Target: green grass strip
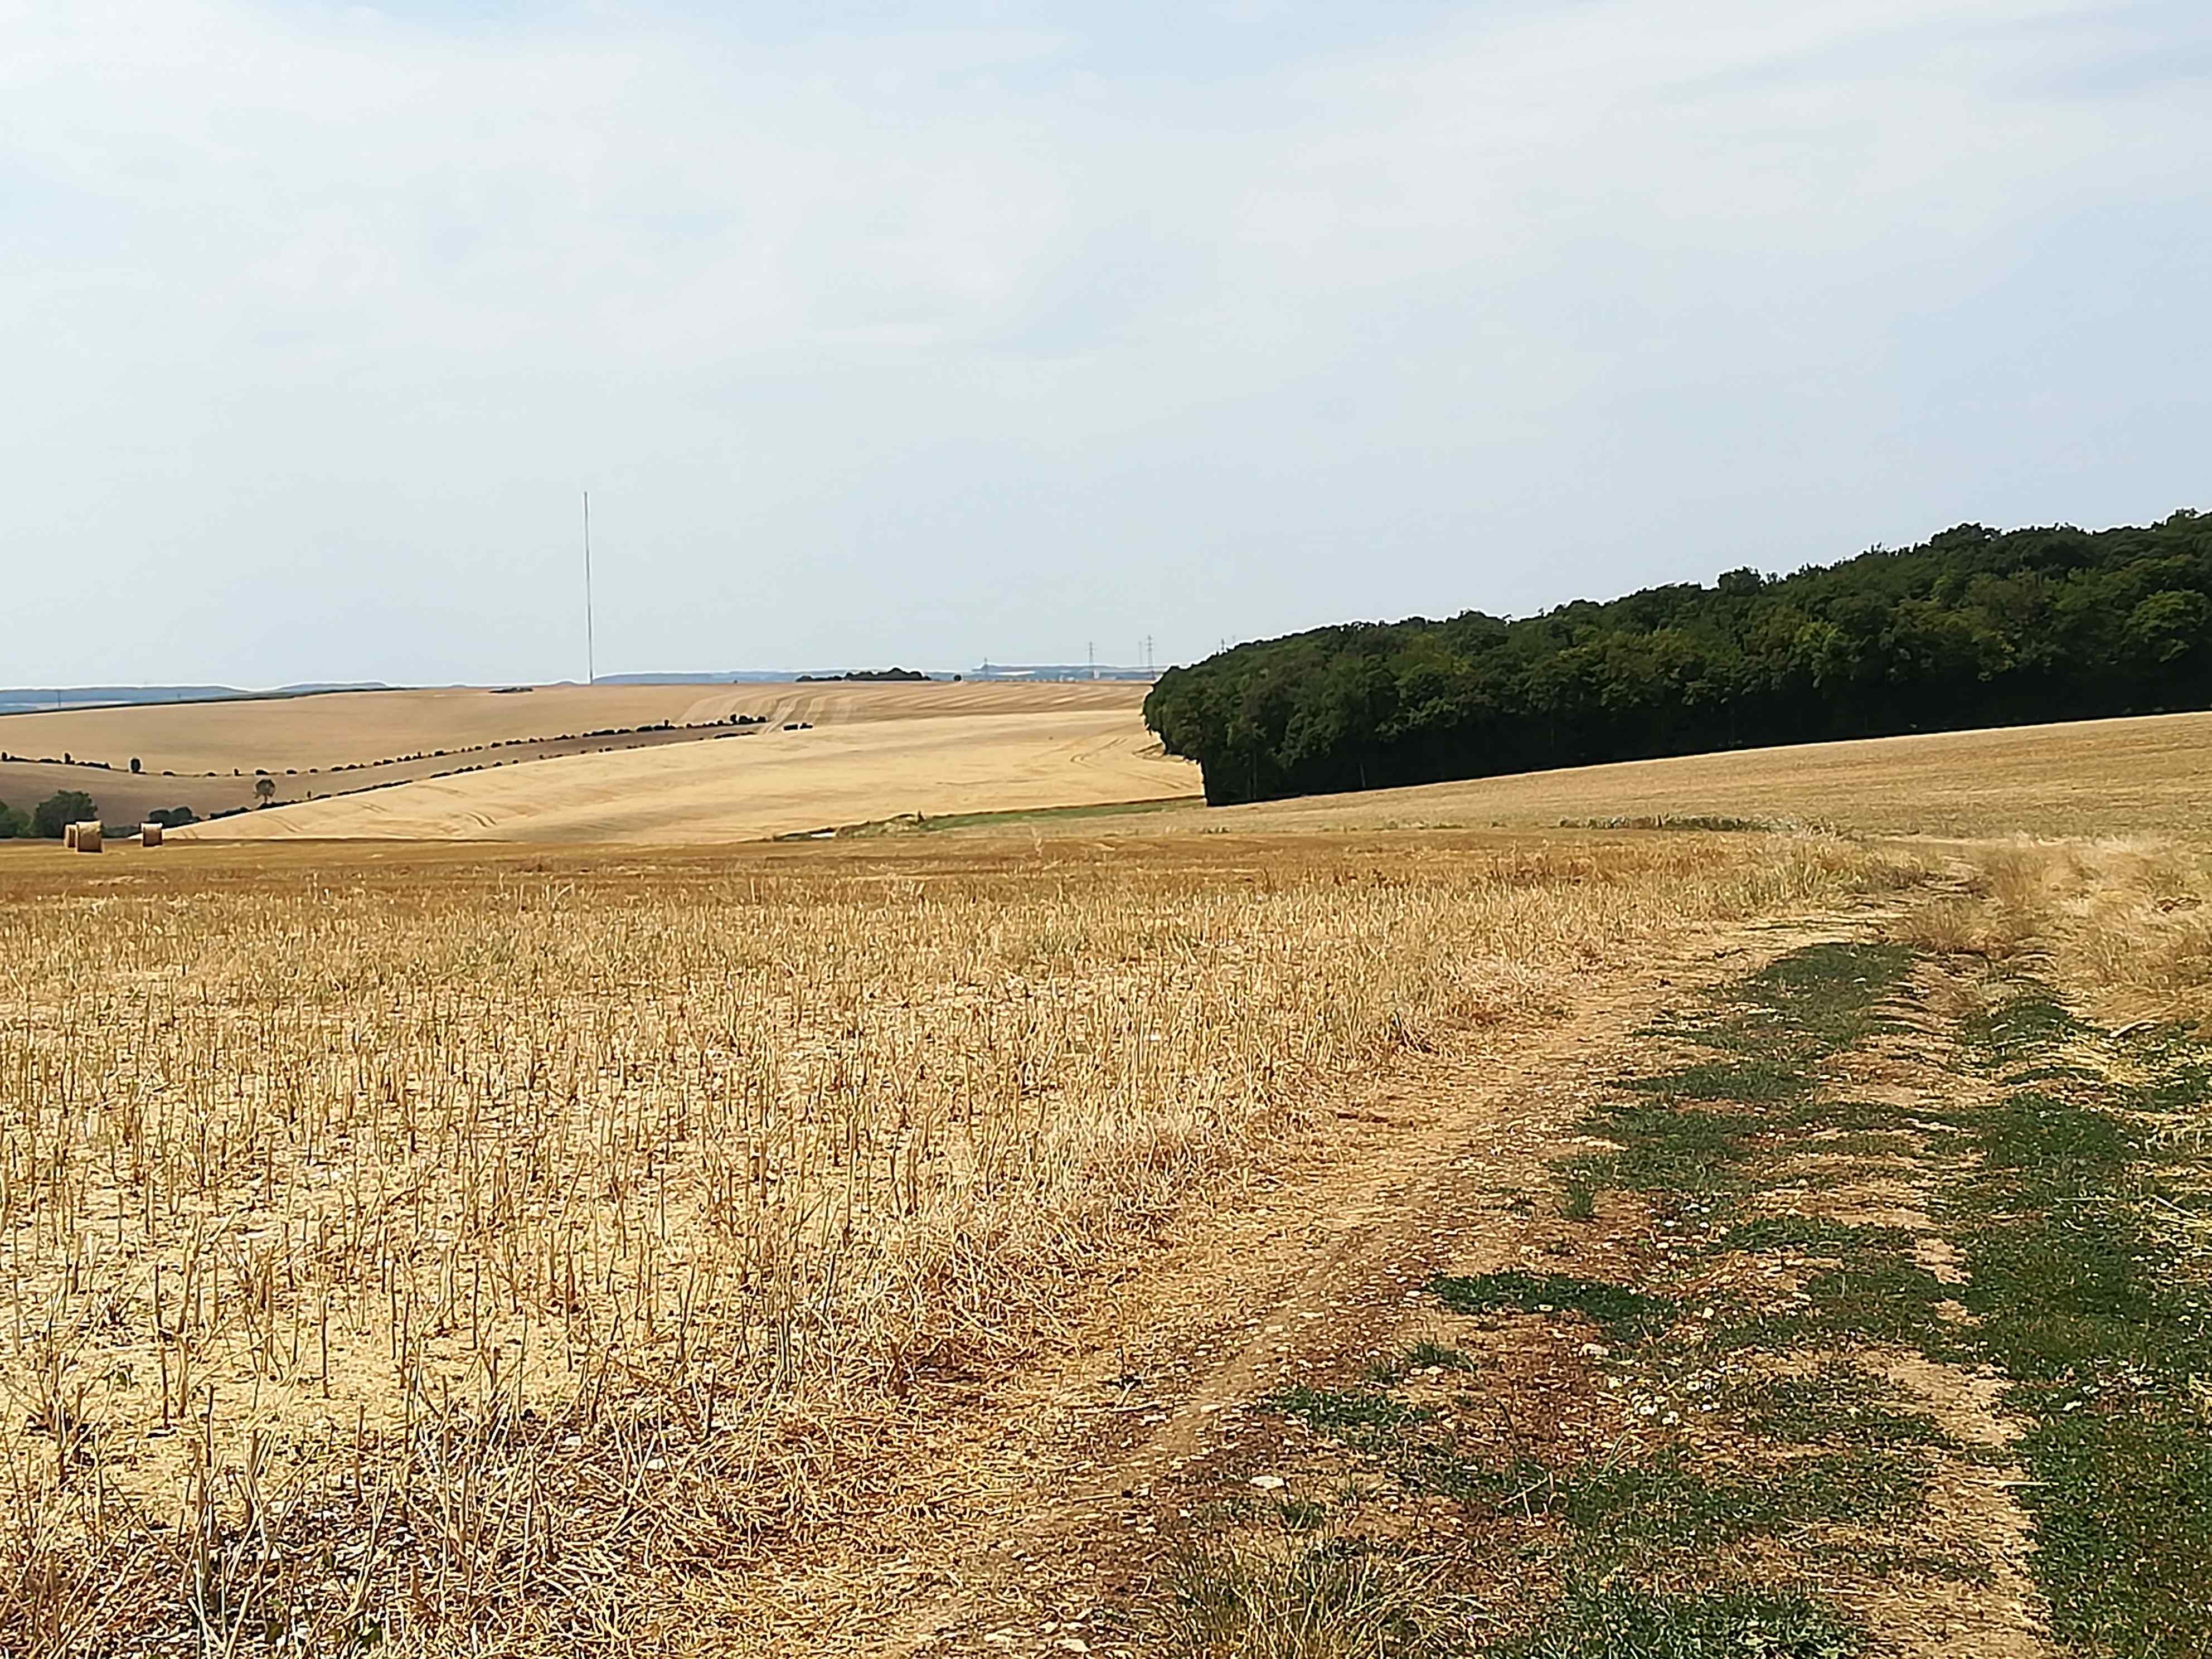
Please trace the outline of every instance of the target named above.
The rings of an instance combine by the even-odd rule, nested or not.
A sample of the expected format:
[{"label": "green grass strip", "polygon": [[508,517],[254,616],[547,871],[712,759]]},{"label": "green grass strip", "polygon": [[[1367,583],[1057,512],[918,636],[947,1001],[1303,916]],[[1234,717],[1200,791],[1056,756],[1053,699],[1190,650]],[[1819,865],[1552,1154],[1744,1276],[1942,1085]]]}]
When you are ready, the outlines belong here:
[{"label": "green grass strip", "polygon": [[1534,1635],[1500,1651],[1512,1659],[1850,1659],[1865,1650],[1863,1634],[1809,1600],[1800,1595],[1738,1591],[1692,1595],[1660,1595],[1632,1589],[1583,1587],[1572,1591],[1565,1605]]},{"label": "green grass strip", "polygon": [[1578,1313],[1589,1318],[1618,1339],[1649,1336],[1664,1327],[1672,1313],[1672,1303],[1625,1286],[1562,1274],[1536,1274],[1516,1269],[1486,1274],[1459,1277],[1440,1275],[1431,1280],[1429,1288],[1448,1309],[1465,1315],[1505,1310],[1540,1313]]},{"label": "green grass strip", "polygon": [[2143,1222],[2140,1206],[2159,1194],[2144,1134],[2115,1109],[2148,1103],[2121,1086],[2051,1062],[2052,1044],[2089,1035],[2045,988],[2030,984],[1968,1034],[1982,1057],[2013,1083],[2011,1092],[1970,1127],[1984,1171],[1953,1206],[1974,1281],[1965,1293],[1985,1354],[2018,1379],[2006,1402],[2033,1425],[2016,1448],[2033,1480],[2021,1495],[2036,1526],[2032,1568],[2050,1601],[2054,1634],[2077,1651],[2126,1659],[2173,1659],[2212,1652],[2212,1431],[2203,1415],[2201,1378],[2212,1377],[2212,1325],[2203,1287],[2184,1273],[2170,1243]]}]

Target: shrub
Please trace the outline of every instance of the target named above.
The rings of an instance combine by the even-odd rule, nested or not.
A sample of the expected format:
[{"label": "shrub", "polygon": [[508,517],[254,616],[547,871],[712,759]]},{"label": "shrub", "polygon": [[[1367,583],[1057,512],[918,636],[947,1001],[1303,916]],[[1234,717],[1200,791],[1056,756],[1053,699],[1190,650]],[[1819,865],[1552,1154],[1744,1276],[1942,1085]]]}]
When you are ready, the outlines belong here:
[{"label": "shrub", "polygon": [[90,796],[81,791],[58,791],[35,808],[32,815],[32,834],[40,838],[59,840],[70,823],[89,821],[98,816],[98,808]]}]

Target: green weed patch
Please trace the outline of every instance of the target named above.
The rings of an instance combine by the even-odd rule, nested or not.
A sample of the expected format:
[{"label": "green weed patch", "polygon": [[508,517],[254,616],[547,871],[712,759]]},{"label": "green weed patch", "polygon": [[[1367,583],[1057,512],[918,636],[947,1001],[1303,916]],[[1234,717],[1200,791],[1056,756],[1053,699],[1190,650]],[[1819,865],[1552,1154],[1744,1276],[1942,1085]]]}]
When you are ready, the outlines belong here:
[{"label": "green weed patch", "polygon": [[1802,1346],[1834,1347],[1869,1341],[1899,1343],[1917,1347],[1935,1359],[1960,1358],[1956,1328],[1943,1316],[1942,1305],[1954,1298],[1954,1290],[1906,1257],[1882,1250],[1854,1251],[1844,1265],[1820,1269],[1805,1280],[1799,1299],[1788,1307],[1723,1320],[1714,1338],[1719,1346],[1782,1351]]},{"label": "green weed patch", "polygon": [[1732,1225],[1714,1247],[1717,1249],[1750,1253],[1786,1252],[1793,1254],[1842,1257],[1872,1251],[1893,1255],[1911,1252],[1914,1234],[1902,1228],[1856,1226],[1821,1218],[1777,1216],[1757,1218]]},{"label": "green weed patch", "polygon": [[1761,1057],[1740,1060],[1701,1061],[1664,1073],[1627,1079],[1626,1086],[1642,1092],[1664,1095],[1674,1099],[1762,1104],[1794,1099],[1811,1088],[1812,1078],[1799,1067]]},{"label": "green weed patch", "polygon": [[1681,1454],[1668,1450],[1638,1463],[1562,1477],[1550,1493],[1550,1506],[1576,1528],[1577,1549],[1587,1559],[1647,1561],[1662,1553],[1705,1555],[1753,1537],[1773,1537],[1819,1523],[1863,1522],[1896,1517],[1918,1504],[1926,1492],[1923,1472],[1893,1458],[1830,1452],[1796,1458],[1755,1470],[1719,1470],[1693,1467]]},{"label": "green weed patch", "polygon": [[1653,1193],[1713,1194],[1732,1190],[1741,1184],[1738,1168],[1759,1126],[1741,1115],[1656,1105],[1619,1108],[1584,1126],[1620,1145],[1618,1152],[1579,1156],[1563,1169],[1571,1204],[1577,1186],[1592,1193],[1602,1187]]},{"label": "green weed patch", "polygon": [[[1974,1279],[1966,1300],[1979,1316],[1978,1345],[2019,1381],[2008,1402],[2033,1422],[2017,1449],[2034,1480],[2023,1496],[2037,1529],[2032,1566],[2051,1603],[2054,1633],[2087,1651],[2139,1659],[2203,1654],[2212,1591],[2212,1433],[2202,1410],[2199,1378],[2212,1376],[2212,1323],[2205,1289],[2144,1218],[2142,1206],[2163,1200],[2143,1134],[2122,1114],[2150,1102],[2079,1066],[2045,1064],[2051,1046],[2092,1036],[2046,989],[2030,984],[1977,1024],[1969,1036],[2012,1091],[1973,1127],[1984,1175],[1953,1205]],[[2203,1073],[2197,1066],[2159,1083],[2160,1103],[2174,1103]]]},{"label": "green weed patch", "polygon": [[1316,1432],[1366,1449],[1382,1443],[1406,1426],[1426,1421],[1433,1413],[1426,1407],[1413,1406],[1381,1390],[1340,1391],[1317,1389],[1298,1385],[1278,1393],[1264,1402],[1268,1409],[1299,1419]]},{"label": "green weed patch", "polygon": [[1848,1363],[1832,1360],[1810,1374],[1767,1378],[1737,1385],[1722,1401],[1730,1415],[1747,1431],[1769,1440],[1799,1444],[1845,1445],[1870,1450],[1918,1447],[1952,1449],[1955,1444],[1926,1412],[1913,1408],[1912,1396],[1888,1382]]},{"label": "green weed patch", "polygon": [[1467,1374],[1478,1369],[1476,1362],[1459,1350],[1425,1340],[1415,1344],[1401,1355],[1377,1363],[1370,1368],[1369,1379],[1384,1388],[1395,1387],[1413,1375],[1431,1370]]},{"label": "green weed patch", "polygon": [[1663,1327],[1672,1313],[1672,1303],[1625,1286],[1561,1274],[1534,1274],[1517,1269],[1465,1277],[1439,1276],[1431,1281],[1430,1289],[1448,1309],[1458,1313],[1473,1314],[1507,1310],[1544,1314],[1574,1313],[1587,1316],[1617,1338],[1626,1340],[1649,1335]]},{"label": "green weed patch", "polygon": [[1577,1588],[1559,1611],[1538,1632],[1502,1650],[1512,1659],[1850,1659],[1864,1650],[1864,1635],[1820,1606],[1801,1595],[1733,1590],[1702,1595],[1662,1595],[1610,1586]]},{"label": "green weed patch", "polygon": [[1910,952],[1889,945],[1826,943],[1791,953],[1716,997],[1705,1018],[1672,1024],[1662,1033],[1705,1047],[1714,1057],[1623,1082],[1634,1098],[1594,1115],[1584,1129],[1617,1143],[1618,1152],[1576,1158],[1564,1166],[1571,1214],[1593,1213],[1595,1189],[1608,1187],[1656,1194],[1663,1209],[1672,1195],[1724,1196],[1744,1188],[1744,1166],[1775,1133],[1795,1128],[1832,1127],[1864,1131],[1893,1128],[1893,1115],[1864,1103],[1823,1103],[1814,1096],[1818,1066],[1880,1028],[1880,1004],[1896,992],[1911,964]]}]

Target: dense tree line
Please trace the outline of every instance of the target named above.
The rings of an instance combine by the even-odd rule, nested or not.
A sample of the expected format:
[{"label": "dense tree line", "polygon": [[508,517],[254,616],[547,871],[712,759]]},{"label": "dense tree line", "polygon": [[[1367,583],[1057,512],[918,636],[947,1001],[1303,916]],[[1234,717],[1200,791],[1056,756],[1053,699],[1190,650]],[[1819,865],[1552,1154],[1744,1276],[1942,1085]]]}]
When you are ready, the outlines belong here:
[{"label": "dense tree line", "polygon": [[97,816],[97,809],[91,797],[81,791],[59,791],[27,811],[0,804],[0,839],[34,838],[60,839],[68,823],[86,821]]},{"label": "dense tree line", "polygon": [[2183,511],[2153,526],[2091,532],[2069,527],[1996,531],[1962,525],[1908,550],[1881,550],[1778,579],[1736,569],[1711,586],[1673,585],[1511,621],[1471,611],[1448,620],[1346,624],[1239,647],[1163,676],[1147,699],[1145,717],[1169,750],[1201,763],[1208,801],[1218,804],[1734,748],[2193,708],[2212,706],[2212,517]]}]

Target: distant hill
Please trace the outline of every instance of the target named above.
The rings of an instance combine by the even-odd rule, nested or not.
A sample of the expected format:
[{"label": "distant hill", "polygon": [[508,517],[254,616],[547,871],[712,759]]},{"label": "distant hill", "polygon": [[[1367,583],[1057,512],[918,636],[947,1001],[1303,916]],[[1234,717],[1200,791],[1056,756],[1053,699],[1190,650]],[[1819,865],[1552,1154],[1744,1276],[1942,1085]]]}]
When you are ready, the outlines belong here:
[{"label": "distant hill", "polygon": [[143,687],[0,688],[0,713],[8,713],[103,706],[205,701],[234,697],[246,694],[237,689],[220,686],[148,686]]},{"label": "distant hill", "polygon": [[986,663],[968,672],[968,678],[984,681],[1016,680],[1062,683],[1087,682],[1146,683],[1157,678],[1155,672],[1143,667],[1099,663],[1012,665],[1001,663]]},{"label": "distant hill", "polygon": [[592,684],[596,685],[662,685],[770,684],[788,683],[794,678],[789,670],[771,671],[710,671],[599,675]]},{"label": "distant hill", "polygon": [[957,678],[957,675],[895,669],[889,671],[739,671],[601,675],[592,683],[599,685],[763,684],[805,683],[814,684],[854,680],[925,680]]},{"label": "distant hill", "polygon": [[331,691],[390,690],[381,683],[311,683],[261,690],[214,685],[76,687],[73,688],[0,688],[0,714],[55,711],[64,709],[220,701],[276,696],[295,696]]},{"label": "distant hill", "polygon": [[2212,704],[2212,518],[2183,511],[2154,526],[2087,532],[2067,526],[1999,532],[1962,525],[1902,552],[1882,550],[1778,579],[1741,568],[1715,580],[1652,588],[1603,604],[1583,601],[1517,621],[1468,611],[1449,620],[1346,624],[1239,647],[1163,676],[1146,701],[1146,718],[1169,752],[1199,760],[1213,804],[1446,781],[1723,750],[2204,708]]}]

